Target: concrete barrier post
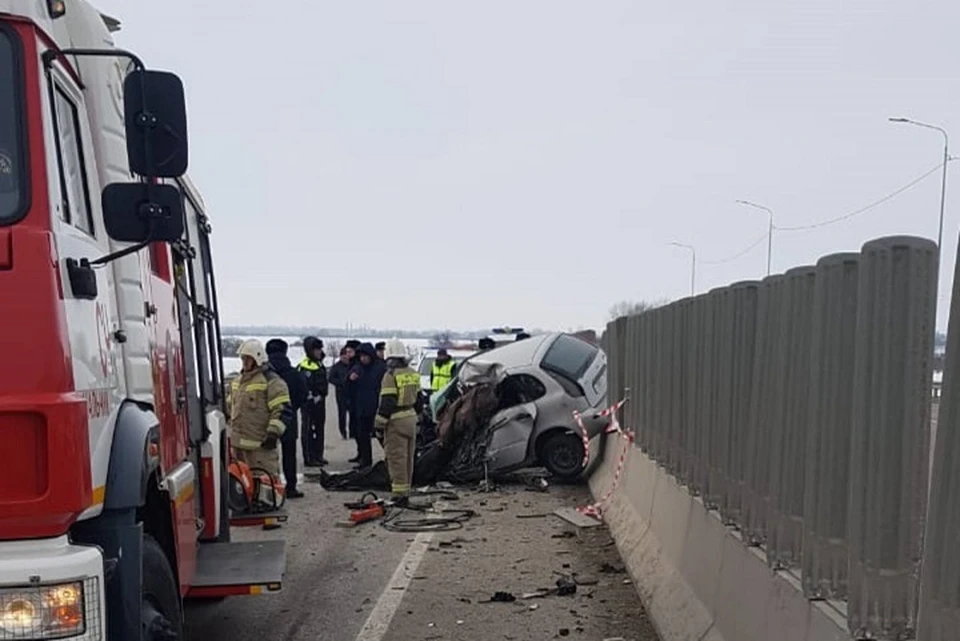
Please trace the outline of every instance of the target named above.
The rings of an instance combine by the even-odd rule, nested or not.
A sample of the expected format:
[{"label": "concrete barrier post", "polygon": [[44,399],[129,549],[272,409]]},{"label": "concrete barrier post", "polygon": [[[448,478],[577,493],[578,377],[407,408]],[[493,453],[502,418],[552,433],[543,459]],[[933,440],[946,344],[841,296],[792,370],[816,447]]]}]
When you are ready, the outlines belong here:
[{"label": "concrete barrier post", "polygon": [[660,400],[658,430],[658,448],[654,459],[665,468],[669,454],[673,417],[672,413],[675,382],[673,376],[673,335],[675,331],[673,324],[676,313],[673,305],[663,308],[659,327],[661,339],[658,349],[658,364],[660,372]]},{"label": "concrete barrier post", "polygon": [[659,444],[662,438],[662,432],[664,420],[662,415],[663,399],[665,392],[665,378],[663,369],[661,365],[661,353],[663,349],[664,334],[662,329],[664,309],[660,308],[651,311],[650,334],[650,351],[652,355],[649,400],[649,430],[647,442],[641,445],[651,459],[658,460]]},{"label": "concrete barrier post", "polygon": [[711,507],[715,506],[724,513],[727,497],[730,491],[729,482],[730,469],[729,465],[731,456],[732,400],[734,388],[733,375],[735,364],[736,347],[735,343],[734,296],[732,288],[724,288],[717,291],[715,303],[715,323],[714,330],[715,358],[713,375],[716,387],[714,400],[715,408],[714,433],[712,440],[709,461],[709,490],[704,499]]},{"label": "concrete barrier post", "polygon": [[785,349],[780,419],[771,425],[771,520],[767,545],[767,559],[772,568],[787,568],[799,565],[801,556],[804,488],[806,433],[808,429],[811,339],[813,315],[812,310],[817,269],[811,266],[790,269],[785,275],[782,325],[784,332],[781,340]]},{"label": "concrete barrier post", "polygon": [[649,445],[655,420],[654,416],[656,389],[656,359],[655,346],[653,338],[655,329],[656,310],[651,310],[644,314],[641,336],[641,342],[644,351],[647,355],[643,363],[643,377],[644,383],[642,389],[636,391],[634,395],[642,404],[640,419],[643,426],[642,439],[637,441],[636,445],[645,451],[649,451]]},{"label": "concrete barrier post", "polygon": [[621,364],[625,357],[623,350],[623,346],[620,342],[617,333],[619,318],[608,322],[603,338],[603,344],[608,360],[608,393],[613,395],[613,390],[617,389],[620,383],[619,372]]},{"label": "concrete barrier post", "polygon": [[680,446],[680,478],[692,494],[697,495],[701,491],[694,474],[697,464],[696,434],[699,427],[699,379],[701,371],[700,358],[702,350],[701,340],[702,297],[698,297],[685,299],[683,307],[685,311],[684,325],[683,358],[684,368],[683,375],[684,381],[682,410],[683,418]]},{"label": "concrete barrier post", "polygon": [[743,503],[745,522],[744,539],[748,544],[757,545],[765,543],[768,533],[770,502],[770,468],[774,463],[771,459],[771,427],[782,418],[782,380],[784,375],[786,350],[782,335],[782,323],[784,299],[783,290],[785,279],[784,275],[772,275],[763,280],[759,290],[757,324],[757,345],[755,355],[754,376],[751,397],[751,406],[744,463],[744,488]]},{"label": "concrete barrier post", "polygon": [[[640,385],[638,378],[641,363],[646,357],[639,345],[638,334],[641,314],[632,314],[626,319],[625,332],[628,358],[625,369],[625,378],[622,388],[609,392],[609,400],[611,404],[633,393]],[[640,428],[637,419],[638,403],[628,402],[621,411],[622,425],[625,429],[637,435]]]},{"label": "concrete barrier post", "polygon": [[745,475],[745,457],[747,450],[756,360],[758,297],[760,283],[756,281],[745,281],[732,285],[729,289],[730,304],[728,312],[732,329],[728,339],[731,347],[730,396],[729,425],[726,436],[720,436],[724,440],[726,452],[723,463],[724,473],[724,490],[720,506],[720,513],[725,523],[743,528],[745,524],[743,506],[743,498]]},{"label": "concrete barrier post", "polygon": [[643,326],[646,314],[642,313],[632,318],[632,340],[636,356],[631,366],[632,379],[627,382],[626,390],[622,396],[618,395],[610,397],[611,404],[624,398],[628,398],[625,428],[632,429],[636,443],[641,439],[645,427],[642,420],[643,401],[642,394],[644,387],[643,366],[649,357],[642,339]]},{"label": "concrete barrier post", "polygon": [[931,483],[922,563],[918,641],[951,641],[957,638],[960,627],[960,546],[957,542],[960,538],[960,259],[958,259],[954,272],[945,366],[936,425]]},{"label": "concrete barrier post", "polygon": [[853,636],[886,640],[911,638],[915,631],[918,599],[918,577],[927,492],[933,342],[938,271],[937,248],[933,241],[908,236],[877,239],[863,246],[859,270],[858,309],[851,452],[850,500],[848,506],[848,535],[850,550],[848,625]]},{"label": "concrete barrier post", "polygon": [[729,385],[728,373],[731,365],[730,352],[730,342],[731,328],[725,326],[724,307],[727,303],[728,288],[716,288],[709,292],[706,299],[706,311],[704,327],[704,339],[705,347],[703,385],[701,391],[701,414],[702,418],[701,435],[701,474],[704,488],[701,496],[707,509],[718,509],[723,491],[723,480],[721,458],[726,453],[726,447],[721,441],[721,433],[725,434],[729,424]]},{"label": "concrete barrier post", "polygon": [[684,377],[685,365],[684,361],[685,323],[685,300],[671,304],[669,317],[667,321],[670,335],[670,346],[667,355],[666,364],[670,371],[671,387],[669,402],[669,420],[667,426],[667,449],[664,461],[666,469],[680,480],[680,469],[684,400]]},{"label": "concrete barrier post", "polygon": [[805,595],[811,599],[845,599],[847,594],[848,549],[846,536],[849,487],[850,434],[852,415],[853,373],[855,354],[859,253],[843,253],[825,257],[818,261],[813,307],[812,345],[810,367],[810,393],[805,465],[804,528],[802,563],[802,582]]}]

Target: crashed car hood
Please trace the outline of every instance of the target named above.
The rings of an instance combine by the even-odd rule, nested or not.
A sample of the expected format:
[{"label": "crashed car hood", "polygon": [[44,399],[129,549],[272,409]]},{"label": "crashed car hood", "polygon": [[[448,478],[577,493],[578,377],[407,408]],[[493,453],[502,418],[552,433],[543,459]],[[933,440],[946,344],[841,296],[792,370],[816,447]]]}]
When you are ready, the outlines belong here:
[{"label": "crashed car hood", "polygon": [[468,387],[475,385],[486,383],[497,383],[503,379],[505,375],[504,367],[500,364],[495,362],[472,360],[462,362],[456,377],[461,384]]}]

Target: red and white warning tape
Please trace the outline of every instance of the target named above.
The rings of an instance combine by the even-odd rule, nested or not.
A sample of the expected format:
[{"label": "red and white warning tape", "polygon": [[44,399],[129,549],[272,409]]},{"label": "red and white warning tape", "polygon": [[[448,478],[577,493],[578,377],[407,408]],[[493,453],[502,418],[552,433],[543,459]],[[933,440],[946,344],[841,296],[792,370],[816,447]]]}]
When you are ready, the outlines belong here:
[{"label": "red and white warning tape", "polygon": [[[623,447],[618,460],[612,484],[600,498],[592,504],[578,507],[577,511],[587,516],[602,520],[603,510],[619,485],[627,456],[634,439],[633,434],[624,430],[617,419],[616,412],[625,404],[626,398],[615,405],[602,412],[600,416],[611,416],[610,425],[606,428],[605,433],[617,433],[623,440]],[[579,413],[574,416],[581,429],[585,448],[585,458],[584,465],[586,465],[589,458],[588,447],[588,438]]]},{"label": "red and white warning tape", "polygon": [[[575,421],[580,429],[584,450],[583,467],[588,466],[590,455],[590,438],[587,430],[583,423],[583,418],[580,412],[574,411],[574,417]],[[601,417],[613,416],[610,424],[604,431],[604,433],[611,433],[615,431],[619,431],[619,425],[616,419],[616,413],[626,403],[627,399],[624,399],[616,404],[599,412],[596,416]]]}]

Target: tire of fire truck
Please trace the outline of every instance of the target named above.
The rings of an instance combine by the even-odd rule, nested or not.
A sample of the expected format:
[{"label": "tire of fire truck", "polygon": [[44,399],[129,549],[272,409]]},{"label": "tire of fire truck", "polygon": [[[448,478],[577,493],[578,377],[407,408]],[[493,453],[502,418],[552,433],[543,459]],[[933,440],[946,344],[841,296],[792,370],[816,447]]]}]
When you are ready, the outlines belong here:
[{"label": "tire of fire truck", "polygon": [[184,640],[183,621],[178,584],[166,555],[158,542],[146,533],[143,538],[142,556],[141,637],[142,641],[180,641]]}]

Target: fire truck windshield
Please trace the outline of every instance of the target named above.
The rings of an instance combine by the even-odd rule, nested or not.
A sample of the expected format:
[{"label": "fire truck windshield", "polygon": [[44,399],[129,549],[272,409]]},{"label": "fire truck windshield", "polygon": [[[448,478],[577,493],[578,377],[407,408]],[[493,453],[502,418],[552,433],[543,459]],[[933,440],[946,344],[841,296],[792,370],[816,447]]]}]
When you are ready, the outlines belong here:
[{"label": "fire truck windshield", "polygon": [[21,107],[22,94],[19,46],[16,33],[0,24],[0,225],[10,224],[17,221],[25,213],[24,208],[27,192],[23,150],[24,146]]}]

